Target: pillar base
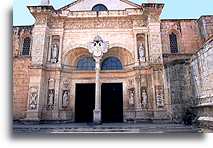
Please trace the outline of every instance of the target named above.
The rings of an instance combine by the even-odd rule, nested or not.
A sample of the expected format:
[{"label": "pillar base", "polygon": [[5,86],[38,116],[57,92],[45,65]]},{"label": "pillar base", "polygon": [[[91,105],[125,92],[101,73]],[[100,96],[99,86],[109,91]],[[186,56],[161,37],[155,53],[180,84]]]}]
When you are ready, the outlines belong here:
[{"label": "pillar base", "polygon": [[25,120],[28,121],[40,121],[40,113],[37,111],[27,111],[27,114]]},{"label": "pillar base", "polygon": [[96,124],[101,124],[101,110],[99,109],[95,109],[93,112],[93,122]]}]

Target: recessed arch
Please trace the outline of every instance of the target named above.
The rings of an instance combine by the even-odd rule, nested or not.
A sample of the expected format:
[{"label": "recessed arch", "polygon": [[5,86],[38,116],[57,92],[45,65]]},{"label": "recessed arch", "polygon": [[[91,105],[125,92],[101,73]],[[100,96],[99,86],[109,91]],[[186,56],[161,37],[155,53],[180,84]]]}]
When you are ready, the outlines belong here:
[{"label": "recessed arch", "polygon": [[180,33],[179,31],[175,29],[172,29],[167,32],[168,34],[169,51],[172,53],[180,53],[181,51],[181,40]]},{"label": "recessed arch", "polygon": [[93,56],[89,53],[88,49],[82,47],[79,47],[72,49],[68,51],[65,53],[64,53],[62,61],[63,66],[64,65],[74,66],[76,65],[78,60],[81,58],[85,57],[89,57]]},{"label": "recessed arch", "polygon": [[30,54],[31,40],[31,38],[29,37],[25,37],[23,40],[22,48],[21,53],[21,55],[25,56]]},{"label": "recessed arch", "polygon": [[[78,65],[78,61],[82,58],[88,57],[92,57],[92,55],[87,48],[79,47],[75,48],[68,51],[67,51],[63,54],[62,63],[64,65],[73,67],[73,68],[77,66]],[[132,53],[128,50],[124,48],[120,47],[113,47],[109,48],[108,52],[103,55],[101,62],[102,64],[103,60],[109,57],[114,57],[118,58],[121,63],[123,68],[127,65],[130,65],[134,63],[134,57]]]},{"label": "recessed arch", "polygon": [[178,53],[179,52],[177,39],[177,35],[173,32],[170,34],[169,34],[170,48],[171,53]]},{"label": "recessed arch", "polygon": [[110,56],[106,58],[102,61],[101,66],[101,70],[122,70],[123,68],[123,66],[120,60],[118,60],[120,59],[114,56]]},{"label": "recessed arch", "polygon": [[108,11],[107,7],[105,5],[101,4],[95,4],[97,5],[93,6],[92,11],[97,11],[95,12],[104,11]]},{"label": "recessed arch", "polygon": [[76,69],[77,70],[95,70],[95,59],[94,61],[93,57],[89,56],[84,56],[82,57],[77,60]]}]

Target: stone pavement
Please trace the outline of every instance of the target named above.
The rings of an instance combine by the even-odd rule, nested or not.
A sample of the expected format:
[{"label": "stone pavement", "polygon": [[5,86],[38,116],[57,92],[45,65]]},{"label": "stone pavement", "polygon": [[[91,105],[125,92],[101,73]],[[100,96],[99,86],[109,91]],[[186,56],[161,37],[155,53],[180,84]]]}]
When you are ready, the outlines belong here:
[{"label": "stone pavement", "polygon": [[26,134],[43,134],[63,134],[84,133],[139,133],[146,134],[163,133],[201,133],[201,129],[191,126],[187,126],[180,124],[169,124],[139,123],[131,123],[133,124],[125,123],[105,123],[100,125],[96,125],[83,123],[74,123],[46,124],[25,124],[15,123],[13,126],[13,131],[14,133],[19,135]]}]

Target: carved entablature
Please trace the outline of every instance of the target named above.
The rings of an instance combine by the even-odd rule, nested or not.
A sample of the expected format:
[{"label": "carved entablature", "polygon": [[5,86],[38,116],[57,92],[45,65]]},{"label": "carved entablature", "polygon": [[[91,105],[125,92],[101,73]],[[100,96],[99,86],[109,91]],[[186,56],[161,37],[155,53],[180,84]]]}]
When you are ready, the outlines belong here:
[{"label": "carved entablature", "polygon": [[138,10],[138,8],[130,9],[127,8],[126,10],[117,10],[109,11],[111,10],[107,11],[99,11],[98,13],[94,11],[78,11],[62,10],[55,11],[57,12],[52,14],[55,16],[58,16],[70,18],[96,18],[97,16],[101,18],[106,17],[122,17],[135,16],[139,16],[143,15],[143,10],[139,8]]},{"label": "carved entablature", "polygon": [[135,19],[133,21],[133,27],[136,28],[147,27],[148,23],[147,17],[146,19],[145,16],[137,19]]},{"label": "carved entablature", "polygon": [[48,21],[48,17],[45,15],[37,15],[35,19],[36,19],[35,24],[36,25],[46,25]]},{"label": "carved entablature", "polygon": [[58,18],[53,17],[49,20],[48,24],[49,28],[54,29],[63,28],[64,21],[62,19],[58,19]]},{"label": "carved entablature", "polygon": [[162,64],[163,60],[162,62],[162,55],[158,54],[154,54],[150,56],[150,63],[153,64]]},{"label": "carved entablature", "polygon": [[87,19],[71,21],[66,21],[65,24],[65,29],[120,29],[118,28],[128,29],[132,28],[132,21],[128,19],[116,18],[118,19],[111,19],[101,18],[99,19]]}]

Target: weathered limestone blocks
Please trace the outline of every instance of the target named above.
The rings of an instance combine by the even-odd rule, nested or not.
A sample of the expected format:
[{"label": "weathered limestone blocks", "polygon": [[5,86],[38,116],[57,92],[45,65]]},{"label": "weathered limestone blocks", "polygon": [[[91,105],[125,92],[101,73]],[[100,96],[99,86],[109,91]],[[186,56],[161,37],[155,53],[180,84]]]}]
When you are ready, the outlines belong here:
[{"label": "weathered limestone blocks", "polygon": [[194,94],[197,99],[196,103],[198,112],[198,120],[201,125],[201,126],[205,126],[211,128],[213,127],[213,119],[212,121],[213,116],[212,111],[213,113],[213,76],[213,69],[212,65],[213,61],[212,62],[213,56],[213,42],[211,38],[204,46],[192,60],[191,66],[193,74],[192,77],[194,85],[195,94]]}]

